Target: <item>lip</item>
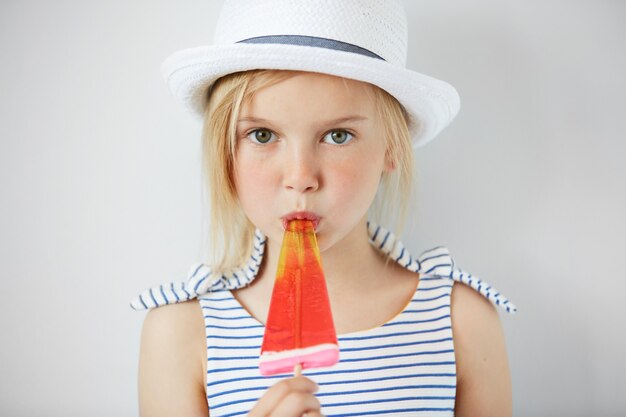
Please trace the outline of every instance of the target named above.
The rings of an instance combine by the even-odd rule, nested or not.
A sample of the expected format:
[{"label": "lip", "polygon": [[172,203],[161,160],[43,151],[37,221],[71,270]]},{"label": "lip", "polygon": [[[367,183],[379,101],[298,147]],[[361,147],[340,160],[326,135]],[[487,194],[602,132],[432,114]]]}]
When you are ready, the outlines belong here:
[{"label": "lip", "polygon": [[300,220],[310,220],[313,224],[314,230],[318,231],[317,230],[321,217],[316,214],[312,212],[304,211],[298,211],[292,212],[287,214],[281,218],[282,220],[283,229],[287,230],[288,225],[289,221],[297,219]]}]

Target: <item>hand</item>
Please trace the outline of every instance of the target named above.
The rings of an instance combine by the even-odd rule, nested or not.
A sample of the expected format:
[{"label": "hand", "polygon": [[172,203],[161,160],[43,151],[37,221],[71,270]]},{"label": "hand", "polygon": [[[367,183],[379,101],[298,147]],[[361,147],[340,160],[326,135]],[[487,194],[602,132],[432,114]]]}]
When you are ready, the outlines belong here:
[{"label": "hand", "polygon": [[278,417],[300,417],[306,414],[306,417],[321,417],[320,404],[316,397],[312,394],[318,390],[317,384],[311,380],[303,376],[299,376],[280,381],[273,386],[262,396],[248,415],[248,417],[263,417],[267,416]]}]

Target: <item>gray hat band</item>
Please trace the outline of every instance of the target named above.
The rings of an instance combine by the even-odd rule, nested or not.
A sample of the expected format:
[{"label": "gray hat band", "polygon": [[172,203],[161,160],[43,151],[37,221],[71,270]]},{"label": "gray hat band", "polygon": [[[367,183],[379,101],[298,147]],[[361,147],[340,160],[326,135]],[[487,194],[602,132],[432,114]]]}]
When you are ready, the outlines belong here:
[{"label": "gray hat band", "polygon": [[336,40],[310,36],[298,35],[272,35],[268,36],[264,36],[251,38],[239,41],[236,43],[269,44],[279,44],[305,46],[318,47],[335,50],[354,53],[382,60],[384,61],[384,59],[378,55],[364,48],[351,44]]}]

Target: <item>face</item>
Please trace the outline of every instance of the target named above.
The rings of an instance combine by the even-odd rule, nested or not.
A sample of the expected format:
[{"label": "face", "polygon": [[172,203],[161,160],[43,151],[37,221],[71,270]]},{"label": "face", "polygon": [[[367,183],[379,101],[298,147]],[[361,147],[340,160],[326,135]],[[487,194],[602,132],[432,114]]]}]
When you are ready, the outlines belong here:
[{"label": "face", "polygon": [[369,207],[374,199],[385,164],[386,142],[383,136],[383,127],[377,117],[373,96],[367,84],[326,75],[310,73],[296,73],[291,77],[256,92],[251,99],[243,103],[237,124],[234,166],[234,179],[238,197],[244,211],[253,224],[264,232],[271,242],[281,242],[286,221],[291,218],[309,218],[314,221],[319,245],[322,252],[359,233],[365,234],[365,228],[356,227],[363,224]]}]

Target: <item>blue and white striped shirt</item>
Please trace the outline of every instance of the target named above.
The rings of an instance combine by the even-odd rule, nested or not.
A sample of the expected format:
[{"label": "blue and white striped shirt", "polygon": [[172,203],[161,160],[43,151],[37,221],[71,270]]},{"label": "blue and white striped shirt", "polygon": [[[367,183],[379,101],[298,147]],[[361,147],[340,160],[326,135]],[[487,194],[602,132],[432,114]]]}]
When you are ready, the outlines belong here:
[{"label": "blue and white striped shirt", "polygon": [[[369,224],[368,229],[371,243],[406,268],[419,273],[419,282],[413,297],[401,313],[380,327],[339,336],[340,362],[331,368],[305,370],[304,374],[314,380],[320,387],[316,394],[322,405],[322,414],[330,416],[398,416],[402,415],[453,416],[456,390],[456,367],[450,313],[450,298],[454,281],[465,283],[508,312],[515,312],[515,307],[495,289],[479,279],[456,268],[446,248],[438,247],[413,258],[392,233],[377,225]],[[194,266],[186,282],[155,287],[143,293],[131,302],[134,309],[143,309],[198,298],[203,312],[206,330],[207,356],[206,394],[211,416],[245,416],[261,395],[285,375],[266,377],[260,375],[257,365],[265,327],[248,313],[233,296],[230,290],[246,285],[255,277],[262,258],[266,238],[257,230],[252,257],[242,268],[217,276],[212,276],[210,269],[202,264]]]}]

